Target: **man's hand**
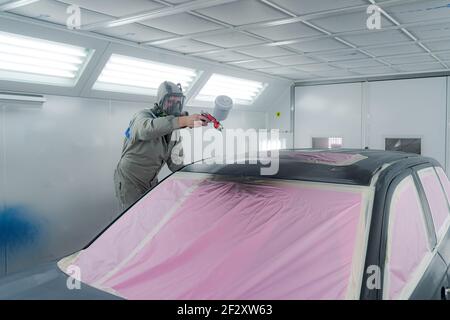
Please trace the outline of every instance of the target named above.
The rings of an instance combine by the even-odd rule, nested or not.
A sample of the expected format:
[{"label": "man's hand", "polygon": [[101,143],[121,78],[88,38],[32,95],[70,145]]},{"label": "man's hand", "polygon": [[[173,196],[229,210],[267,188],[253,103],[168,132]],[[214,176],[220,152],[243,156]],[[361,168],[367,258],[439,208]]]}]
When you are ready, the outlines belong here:
[{"label": "man's hand", "polygon": [[197,114],[192,114],[194,115],[187,116],[183,116],[178,118],[180,128],[185,128],[187,127],[192,128],[202,126],[206,126],[210,121],[205,117],[201,115]]}]

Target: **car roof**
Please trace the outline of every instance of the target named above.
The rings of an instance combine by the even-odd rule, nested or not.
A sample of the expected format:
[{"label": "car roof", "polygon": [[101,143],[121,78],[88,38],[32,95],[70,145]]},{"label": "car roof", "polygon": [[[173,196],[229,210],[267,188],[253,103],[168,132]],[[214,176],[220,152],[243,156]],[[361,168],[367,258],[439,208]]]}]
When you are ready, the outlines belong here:
[{"label": "car roof", "polygon": [[[384,166],[382,165],[405,161],[405,169],[412,159],[414,163],[435,163],[435,160],[415,154],[393,151],[357,149],[290,149],[288,150],[279,150],[279,169],[277,173],[273,175],[261,175],[261,167],[270,167],[261,163],[253,164],[246,163],[244,164],[207,164],[198,162],[185,166],[181,171],[185,172],[206,173],[231,176],[268,178],[319,182],[369,186],[373,176]],[[332,161],[307,161],[308,158],[313,159],[321,159],[329,157],[341,157],[346,154],[350,161],[353,156],[355,161],[343,165]]]}]

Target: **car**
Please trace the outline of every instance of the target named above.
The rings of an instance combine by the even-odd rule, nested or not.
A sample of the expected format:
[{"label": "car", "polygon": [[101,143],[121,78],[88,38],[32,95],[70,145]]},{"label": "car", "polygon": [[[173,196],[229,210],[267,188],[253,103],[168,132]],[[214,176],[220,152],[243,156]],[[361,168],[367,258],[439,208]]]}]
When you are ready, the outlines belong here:
[{"label": "car", "polygon": [[233,299],[237,300],[290,299],[449,299],[450,259],[450,183],[443,168],[436,160],[415,154],[377,150],[337,149],[333,150],[294,149],[279,151],[279,170],[275,175],[261,175],[262,164],[249,162],[232,164],[194,163],[169,176],[122,214],[83,249],[52,264],[4,279],[0,283],[0,299],[91,299]]}]

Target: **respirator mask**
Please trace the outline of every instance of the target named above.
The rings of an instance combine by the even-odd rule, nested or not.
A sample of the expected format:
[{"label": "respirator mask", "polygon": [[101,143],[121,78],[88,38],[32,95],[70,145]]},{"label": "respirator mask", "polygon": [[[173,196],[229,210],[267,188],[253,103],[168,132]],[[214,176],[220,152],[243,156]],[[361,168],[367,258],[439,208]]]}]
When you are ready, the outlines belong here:
[{"label": "respirator mask", "polygon": [[182,94],[167,94],[161,103],[161,106],[164,113],[168,115],[179,116],[182,114],[185,98],[186,97]]},{"label": "respirator mask", "polygon": [[165,81],[159,86],[158,91],[158,101],[157,105],[161,115],[167,115],[180,116],[184,114],[183,110],[185,99],[182,89],[180,84],[175,84],[169,81]]}]

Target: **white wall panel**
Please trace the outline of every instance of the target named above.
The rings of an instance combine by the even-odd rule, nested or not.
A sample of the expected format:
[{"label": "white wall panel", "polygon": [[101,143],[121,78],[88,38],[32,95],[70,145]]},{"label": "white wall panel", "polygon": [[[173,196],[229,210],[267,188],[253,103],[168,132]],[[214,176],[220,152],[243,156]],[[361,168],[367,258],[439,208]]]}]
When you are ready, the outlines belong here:
[{"label": "white wall panel", "polygon": [[21,242],[8,247],[8,272],[17,271],[38,262],[55,258],[63,254],[82,247],[118,213],[118,208],[112,193],[113,188],[111,175],[114,161],[111,156],[112,140],[107,129],[109,125],[109,105],[107,101],[78,99],[48,96],[48,102],[41,108],[29,108],[7,105],[4,116],[6,120],[5,135],[5,146],[3,150],[6,154],[6,182],[7,188],[3,195],[9,213],[14,220],[11,224],[23,232]]},{"label": "white wall panel", "polygon": [[361,104],[362,96],[361,83],[351,83],[349,84],[344,84],[313,86],[297,87],[295,97],[296,106],[295,119],[295,148],[308,148],[312,147],[312,137],[343,137],[343,146],[347,148],[361,148]]},{"label": "white wall panel", "polygon": [[422,155],[432,157],[445,166],[446,134],[445,126],[446,112],[446,78],[439,78],[412,79],[404,80],[370,82],[369,87],[369,104],[370,126],[368,139],[371,148],[385,150],[385,138],[422,138]]},{"label": "white wall panel", "polygon": [[279,93],[277,101],[267,109],[271,111],[267,112],[268,129],[278,129],[280,134],[280,139],[284,139],[286,142],[286,148],[293,148],[293,133],[289,130],[291,130],[291,87],[288,87]]},{"label": "white wall panel", "polygon": [[357,148],[368,146],[372,149],[385,150],[385,138],[422,138],[422,155],[431,157],[437,160],[449,171],[450,150],[447,144],[450,139],[450,131],[445,127],[450,125],[450,120],[447,109],[450,105],[450,85],[445,77],[426,78],[358,83],[296,87],[295,147],[311,147],[311,138],[337,136],[343,138],[344,147]]}]

